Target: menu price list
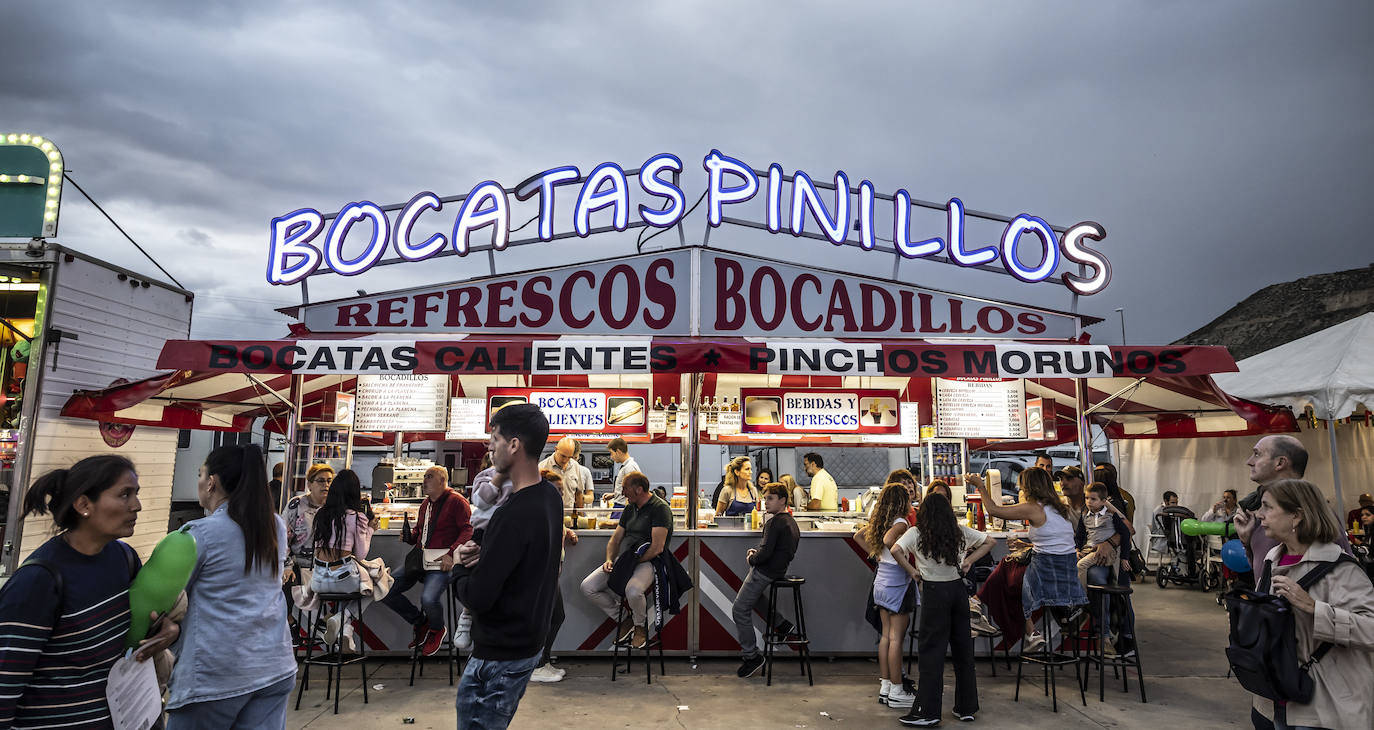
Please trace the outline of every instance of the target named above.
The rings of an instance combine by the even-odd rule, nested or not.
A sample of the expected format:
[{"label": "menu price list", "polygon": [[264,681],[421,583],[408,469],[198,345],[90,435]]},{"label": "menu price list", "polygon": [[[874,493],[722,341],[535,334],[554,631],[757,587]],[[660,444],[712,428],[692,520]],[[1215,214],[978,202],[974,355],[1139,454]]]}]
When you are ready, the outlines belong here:
[{"label": "menu price list", "polygon": [[449,384],[447,375],[386,374],[386,375],[359,375],[354,429],[362,431],[445,431],[448,425]]},{"label": "menu price list", "polygon": [[937,436],[944,438],[1001,438],[1022,439],[1026,437],[1024,388],[1022,380],[972,379],[936,379],[936,411],[935,416]]}]

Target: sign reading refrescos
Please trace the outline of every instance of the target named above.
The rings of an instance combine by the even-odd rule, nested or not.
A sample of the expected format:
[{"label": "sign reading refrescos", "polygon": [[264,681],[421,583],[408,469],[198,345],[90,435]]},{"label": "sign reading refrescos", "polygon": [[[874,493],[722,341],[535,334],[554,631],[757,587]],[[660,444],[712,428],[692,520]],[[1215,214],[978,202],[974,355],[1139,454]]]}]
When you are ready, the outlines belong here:
[{"label": "sign reading refrescos", "polygon": [[1019,379],[975,378],[937,378],[935,382],[935,416],[936,436],[941,438],[1008,439],[1025,439],[1026,435],[1024,382]]},{"label": "sign reading refrescos", "polygon": [[379,375],[359,375],[357,379],[357,397],[354,427],[356,431],[397,432],[444,432],[448,425],[447,413],[450,382],[447,375],[383,374]]},{"label": "sign reading refrescos", "polygon": [[645,434],[647,425],[647,390],[630,389],[575,390],[565,389],[507,388],[488,388],[487,401],[490,416],[507,405],[530,403],[538,406],[549,421],[550,433],[615,434]]},{"label": "sign reading refrescos", "polygon": [[786,389],[744,388],[740,392],[743,403],[742,432],[747,433],[803,433],[901,434],[901,424],[898,391],[864,389],[795,391]]},{"label": "sign reading refrescos", "polygon": [[[593,234],[592,214],[610,225],[602,230],[624,231],[631,227],[631,194],[653,201],[636,207],[640,225],[665,229],[679,224],[690,209],[687,193],[679,183],[685,165],[677,156],[665,153],[653,156],[637,170],[628,172],[615,163],[601,163],[585,175],[574,166],[558,166],[533,175],[510,191],[490,179],[477,184],[446,212],[444,200],[428,190],[414,195],[394,216],[372,201],[352,202],[331,216],[304,207],[271,220],[266,280],[273,284],[293,284],[323,267],[346,277],[363,273],[394,252],[394,259],[417,262],[448,252],[462,256],[469,253],[471,236],[499,251],[511,243],[512,192],[516,201],[533,201],[538,210],[537,240],[545,242],[565,237],[568,227],[580,238]],[[1061,236],[1042,218],[1027,214],[1017,215],[1006,224],[1000,240],[980,246],[965,239],[965,204],[956,197],[947,202],[944,236],[912,231],[912,196],[901,188],[891,195],[879,194],[871,182],[862,179],[855,188],[844,171],[835,172],[833,189],[825,191],[800,169],[788,177],[776,162],[763,173],[714,149],[701,162],[707,178],[704,200],[708,225],[717,227],[728,221],[725,210],[763,196],[766,231],[802,236],[810,221],[824,238],[837,245],[855,242],[863,250],[875,250],[879,239],[893,241],[893,251],[908,259],[935,258],[969,268],[997,263],[1021,281],[1036,282],[1055,277],[1062,261],[1092,274],[1064,273],[1060,277],[1071,291],[1084,296],[1102,291],[1110,281],[1110,262],[1086,243],[1103,239],[1107,233],[1099,224],[1087,220],[1068,227]],[[891,226],[879,232],[874,218],[879,206],[888,207]],[[348,239],[353,232],[371,236],[361,245]],[[555,210],[571,211],[570,219],[555,221]],[[1027,257],[1040,261],[1032,267],[1022,263]],[[638,190],[631,190],[630,177],[636,177]],[[561,189],[564,206],[555,207]]]}]

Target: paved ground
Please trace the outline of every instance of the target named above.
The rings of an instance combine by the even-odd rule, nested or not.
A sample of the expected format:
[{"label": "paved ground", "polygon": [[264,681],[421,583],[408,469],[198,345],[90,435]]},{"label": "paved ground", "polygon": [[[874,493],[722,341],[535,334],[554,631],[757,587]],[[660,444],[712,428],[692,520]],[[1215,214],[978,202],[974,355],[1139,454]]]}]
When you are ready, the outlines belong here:
[{"label": "paved ground", "polygon": [[[530,684],[512,728],[604,728],[617,727],[752,728],[899,727],[898,713],[876,704],[876,662],[868,660],[819,661],[815,666],[816,686],[797,680],[792,667],[779,664],[771,688],[760,679],[740,680],[734,674],[737,661],[705,660],[694,670],[686,659],[668,659],[668,675],[646,686],[639,663],[635,681],[608,681],[609,660],[564,661],[567,678],[558,684]],[[992,678],[986,661],[979,662],[980,724],[994,723],[997,728],[1143,728],[1248,727],[1248,697],[1235,680],[1226,678],[1225,648],[1226,616],[1210,594],[1178,588],[1161,590],[1150,584],[1137,584],[1136,609],[1140,616],[1142,653],[1149,703],[1142,705],[1134,678],[1128,695],[1109,683],[1105,702],[1097,701],[1095,676],[1085,709],[1073,688],[1073,674],[1060,675],[1059,713],[1053,713],[1038,676],[1023,685],[1020,703],[1014,702],[1015,674],[1000,666],[998,678]],[[290,729],[348,727],[364,730],[392,728],[450,728],[455,725],[454,692],[438,664],[412,688],[406,686],[408,662],[392,661],[371,672],[370,704],[362,704],[357,674],[349,672],[339,716],[334,716],[321,688],[312,685],[299,710],[288,713]],[[947,670],[945,726],[964,726],[949,716],[953,675]]]}]

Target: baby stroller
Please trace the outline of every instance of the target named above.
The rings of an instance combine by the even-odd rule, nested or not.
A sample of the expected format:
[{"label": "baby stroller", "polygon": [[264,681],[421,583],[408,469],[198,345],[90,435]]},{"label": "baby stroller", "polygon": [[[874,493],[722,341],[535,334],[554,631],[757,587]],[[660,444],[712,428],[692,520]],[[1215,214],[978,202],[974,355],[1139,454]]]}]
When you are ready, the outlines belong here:
[{"label": "baby stroller", "polygon": [[1186,507],[1172,506],[1166,508],[1160,513],[1156,527],[1166,537],[1167,545],[1165,554],[1156,573],[1156,584],[1162,589],[1170,583],[1181,585],[1196,585],[1204,592],[1215,589],[1219,584],[1220,578],[1208,563],[1202,537],[1184,535],[1179,527],[1183,519],[1196,519],[1195,513]]}]

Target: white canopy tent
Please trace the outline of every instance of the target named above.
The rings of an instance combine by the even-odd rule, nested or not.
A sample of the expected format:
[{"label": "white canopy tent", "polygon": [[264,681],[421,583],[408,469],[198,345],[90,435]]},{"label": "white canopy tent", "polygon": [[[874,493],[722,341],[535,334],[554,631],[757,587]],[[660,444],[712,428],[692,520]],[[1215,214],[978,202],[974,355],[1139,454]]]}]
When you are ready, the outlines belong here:
[{"label": "white canopy tent", "polygon": [[1360,316],[1240,361],[1236,373],[1217,374],[1214,379],[1227,393],[1249,400],[1288,407],[1300,415],[1309,405],[1317,418],[1326,421],[1331,457],[1333,483],[1337,504],[1344,504],[1336,428],[1336,422],[1367,411],[1374,405],[1374,311]]}]

